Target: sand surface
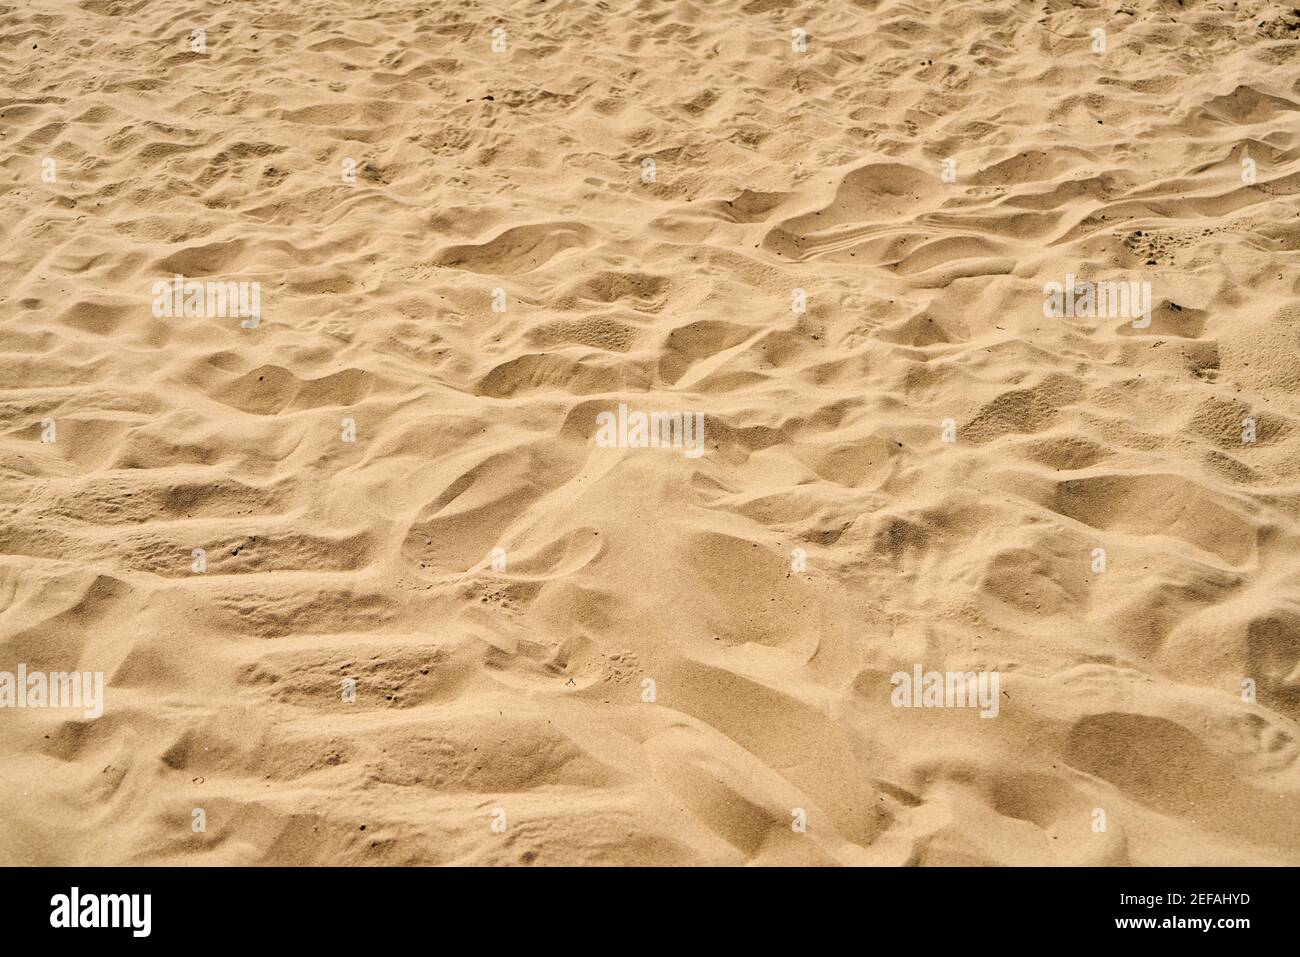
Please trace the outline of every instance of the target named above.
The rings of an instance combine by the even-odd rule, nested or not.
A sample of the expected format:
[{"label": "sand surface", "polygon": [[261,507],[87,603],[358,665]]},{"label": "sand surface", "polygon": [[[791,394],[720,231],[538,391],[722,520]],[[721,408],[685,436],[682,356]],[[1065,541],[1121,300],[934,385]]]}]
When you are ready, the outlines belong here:
[{"label": "sand surface", "polygon": [[[103,672],[103,716],[62,708],[0,708],[0,864],[1300,864],[1300,17],[1289,5],[1219,2],[754,2],[9,0],[0,19],[0,671]],[[1045,285],[1071,277],[1151,283],[1151,318],[1044,316]],[[968,707],[895,707],[893,675],[917,669],[1000,675],[996,717]],[[702,449],[602,446],[598,431],[619,409],[703,416]],[[185,280],[259,284],[260,316],[160,314],[154,287]]]}]

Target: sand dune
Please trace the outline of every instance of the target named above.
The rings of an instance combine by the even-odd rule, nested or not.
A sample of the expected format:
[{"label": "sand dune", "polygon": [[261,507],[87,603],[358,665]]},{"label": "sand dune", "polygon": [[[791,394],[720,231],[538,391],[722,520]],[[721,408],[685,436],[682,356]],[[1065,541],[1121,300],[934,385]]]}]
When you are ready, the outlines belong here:
[{"label": "sand dune", "polygon": [[[104,674],[102,715],[0,696],[0,864],[1298,864],[1300,850],[1300,14],[1281,4],[1156,0],[1114,5],[1011,1],[525,0],[500,4],[43,0],[0,5],[0,672]],[[897,697],[915,671],[996,676],[983,706]],[[1137,284],[1121,310],[1094,314],[1073,297],[1087,282]],[[1069,314],[1047,315],[1051,284],[1068,289]]]}]

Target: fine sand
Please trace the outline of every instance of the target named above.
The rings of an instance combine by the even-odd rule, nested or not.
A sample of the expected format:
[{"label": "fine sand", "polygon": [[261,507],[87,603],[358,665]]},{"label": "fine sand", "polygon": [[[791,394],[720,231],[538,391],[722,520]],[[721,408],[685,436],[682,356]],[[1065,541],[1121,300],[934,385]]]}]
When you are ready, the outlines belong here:
[{"label": "fine sand", "polygon": [[[0,712],[0,864],[1298,864],[1300,839],[1300,12],[1255,2],[527,0],[499,3],[386,0],[8,0],[0,14],[0,671],[15,675]],[[1068,279],[1150,283],[1150,316],[1045,315],[1045,287]],[[921,669],[996,681],[992,705],[901,708],[895,673]],[[15,682],[24,673],[103,672],[103,714],[46,706]],[[637,413],[703,417],[699,448],[635,447]],[[258,295],[257,316],[234,305],[172,310],[173,276]]]}]

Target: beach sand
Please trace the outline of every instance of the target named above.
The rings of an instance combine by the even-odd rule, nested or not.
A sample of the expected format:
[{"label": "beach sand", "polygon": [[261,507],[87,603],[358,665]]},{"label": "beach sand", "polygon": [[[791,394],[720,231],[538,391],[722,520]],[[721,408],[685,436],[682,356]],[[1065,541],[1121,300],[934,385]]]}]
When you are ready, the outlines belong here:
[{"label": "beach sand", "polygon": [[[555,0],[521,2],[37,0],[0,4],[0,668],[16,677],[0,712],[0,864],[1101,865],[1300,864],[1300,14],[1281,4],[1146,0],[1131,3]],[[103,709],[47,706],[15,681],[24,674],[103,673]],[[1052,288],[1135,282],[1120,311],[1048,315]],[[669,447],[641,447],[637,424],[669,421]],[[928,674],[967,676],[930,698]]]}]

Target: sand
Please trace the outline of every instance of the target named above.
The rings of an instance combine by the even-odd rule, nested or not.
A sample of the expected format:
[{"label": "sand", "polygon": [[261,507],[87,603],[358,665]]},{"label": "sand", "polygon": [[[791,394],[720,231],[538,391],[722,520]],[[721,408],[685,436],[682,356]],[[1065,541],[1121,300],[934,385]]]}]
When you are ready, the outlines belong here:
[{"label": "sand", "polygon": [[[1300,16],[1289,5],[1217,2],[574,2],[34,0],[0,7],[0,672],[104,674],[103,714],[12,698],[0,710],[0,864],[1095,865],[1300,864]],[[1071,278],[1150,291],[1147,313],[1047,315],[1049,288]],[[968,675],[976,707],[930,691],[928,673]],[[650,413],[672,447],[641,444]]]}]

